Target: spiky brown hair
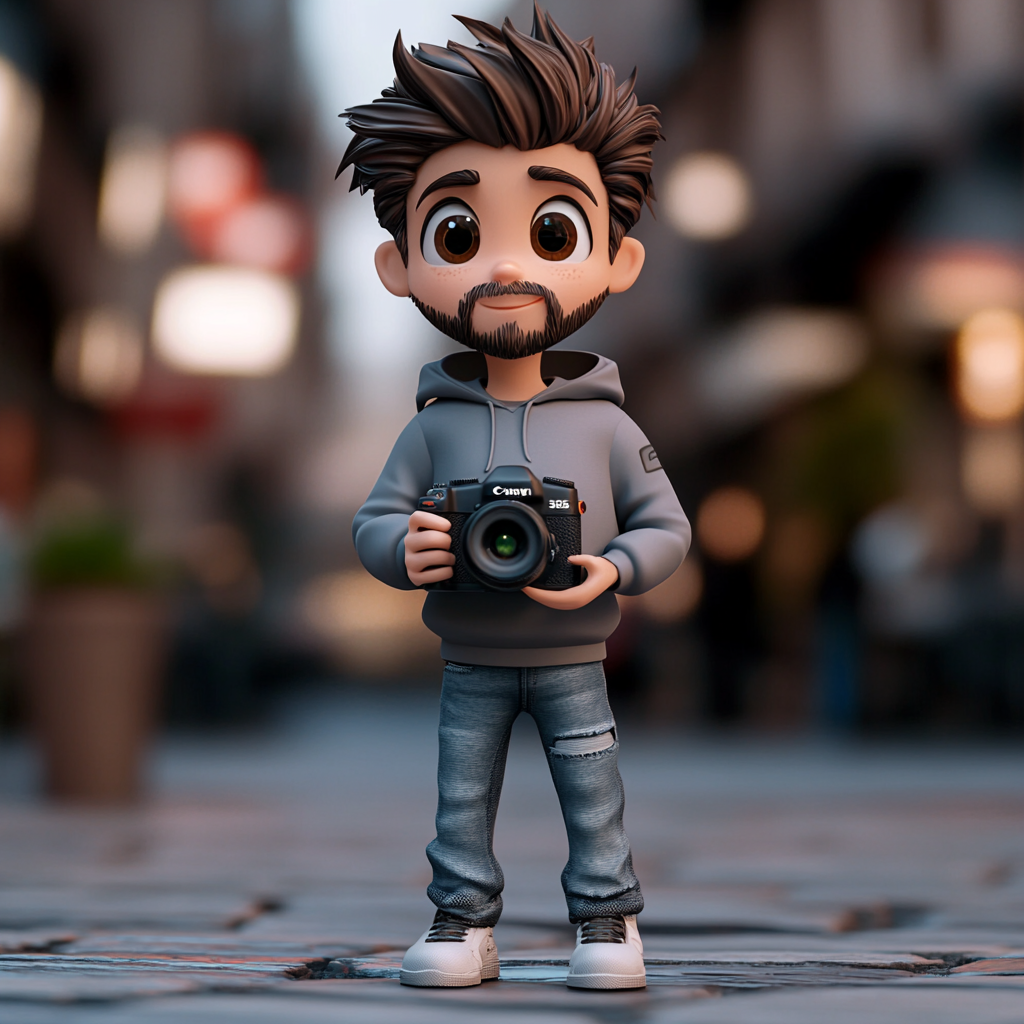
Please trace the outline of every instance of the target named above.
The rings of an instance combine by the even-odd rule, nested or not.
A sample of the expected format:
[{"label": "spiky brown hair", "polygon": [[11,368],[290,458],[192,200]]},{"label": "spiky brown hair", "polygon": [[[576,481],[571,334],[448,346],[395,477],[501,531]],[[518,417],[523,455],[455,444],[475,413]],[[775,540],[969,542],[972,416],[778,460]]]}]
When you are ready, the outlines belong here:
[{"label": "spiky brown hair", "polygon": [[657,107],[640,104],[634,94],[636,70],[617,88],[613,68],[597,61],[592,38],[576,43],[535,3],[531,35],[518,32],[507,18],[500,29],[472,18],[456,16],[478,41],[475,47],[449,41],[446,48],[424,43],[406,52],[399,32],[393,50],[396,79],[373,103],[348,108],[344,115],[354,135],[337,172],[354,167],[351,189],[374,190],[374,208],[380,225],[391,233],[407,263],[406,198],[422,162],[439,150],[470,139],[496,148],[511,144],[524,151],[566,142],[594,155],[610,199],[609,257],[613,261],[622,239],[638,220],[643,203],[654,200],[651,176],[653,144],[662,137]]}]

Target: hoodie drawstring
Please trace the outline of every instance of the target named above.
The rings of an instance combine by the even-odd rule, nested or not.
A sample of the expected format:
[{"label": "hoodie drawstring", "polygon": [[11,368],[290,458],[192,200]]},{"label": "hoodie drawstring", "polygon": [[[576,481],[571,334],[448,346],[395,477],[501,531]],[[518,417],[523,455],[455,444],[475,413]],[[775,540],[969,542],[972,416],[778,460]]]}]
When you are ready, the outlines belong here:
[{"label": "hoodie drawstring", "polygon": [[490,412],[490,422],[491,426],[490,437],[490,446],[488,460],[484,472],[489,473],[492,467],[494,457],[496,438],[496,417],[495,408],[493,402],[489,401],[487,402]]},{"label": "hoodie drawstring", "polygon": [[524,411],[522,430],[522,444],[525,457],[527,462],[531,462],[532,460],[529,454],[527,439],[527,428],[529,416],[535,400],[531,399],[527,404]]}]

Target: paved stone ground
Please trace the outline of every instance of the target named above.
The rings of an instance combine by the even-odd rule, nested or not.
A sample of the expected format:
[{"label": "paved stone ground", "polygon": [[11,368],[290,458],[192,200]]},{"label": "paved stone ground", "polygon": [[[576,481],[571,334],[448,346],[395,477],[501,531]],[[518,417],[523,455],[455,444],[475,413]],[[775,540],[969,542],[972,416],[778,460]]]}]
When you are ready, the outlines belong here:
[{"label": "paved stone ground", "polygon": [[1024,750],[1015,746],[861,745],[836,742],[745,738],[715,741],[622,726],[627,822],[649,907],[642,916],[650,983],[645,992],[574,993],[562,985],[572,940],[557,879],[567,851],[554,795],[531,721],[518,722],[495,842],[507,876],[506,915],[497,931],[503,980],[465,991],[403,989],[394,978],[401,952],[431,920],[423,846],[432,837],[435,697],[391,694],[295,700],[266,732],[165,741],[157,755],[153,802],[136,812],[100,812],[47,808],[32,800],[32,760],[17,743],[0,749],[0,1023],[5,1024],[220,1024],[228,1021],[456,1024],[460,1021],[681,1024],[1020,1024],[1024,1015]]}]

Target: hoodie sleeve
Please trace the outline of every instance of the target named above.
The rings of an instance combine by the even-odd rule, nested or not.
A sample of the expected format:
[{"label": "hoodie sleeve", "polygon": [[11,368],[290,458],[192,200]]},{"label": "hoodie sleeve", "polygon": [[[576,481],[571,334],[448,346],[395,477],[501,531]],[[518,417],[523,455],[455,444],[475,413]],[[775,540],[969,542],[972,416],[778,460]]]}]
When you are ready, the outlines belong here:
[{"label": "hoodie sleeve", "polygon": [[367,571],[386,584],[399,589],[416,589],[408,577],[404,562],[404,538],[408,530],[408,520],[418,500],[432,484],[432,461],[418,419],[414,418],[400,434],[378,479],[366,501],[356,515],[353,524],[353,536],[358,557]]},{"label": "hoodie sleeve", "polygon": [[615,592],[625,595],[643,594],[668,578],[682,562],[690,543],[690,526],[672,486],[647,439],[634,422],[624,414],[613,438],[610,459],[610,478],[620,532],[602,554],[619,569],[619,582]]}]

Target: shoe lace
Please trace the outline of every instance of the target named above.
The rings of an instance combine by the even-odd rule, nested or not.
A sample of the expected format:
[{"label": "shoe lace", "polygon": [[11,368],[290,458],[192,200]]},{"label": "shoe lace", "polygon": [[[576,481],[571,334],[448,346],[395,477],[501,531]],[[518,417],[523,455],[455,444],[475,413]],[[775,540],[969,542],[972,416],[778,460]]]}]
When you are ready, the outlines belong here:
[{"label": "shoe lace", "polygon": [[610,917],[595,917],[582,921],[580,942],[584,944],[595,943],[625,943],[625,923],[622,916],[614,916]]},{"label": "shoe lace", "polygon": [[460,919],[443,911],[438,910],[424,942],[439,942],[464,941],[470,926]]}]

